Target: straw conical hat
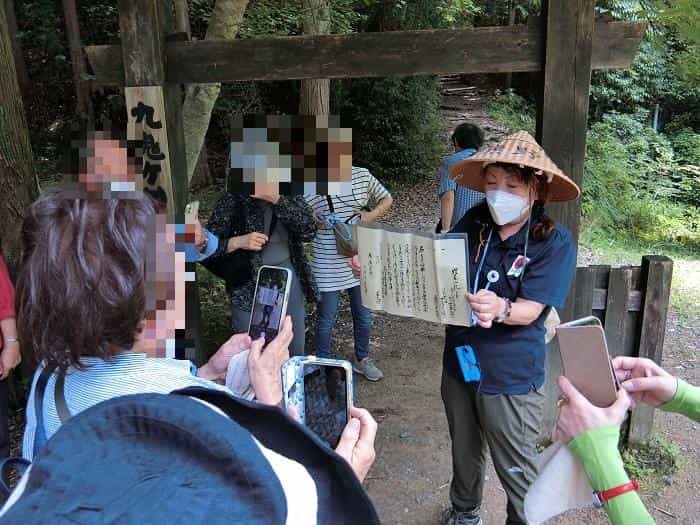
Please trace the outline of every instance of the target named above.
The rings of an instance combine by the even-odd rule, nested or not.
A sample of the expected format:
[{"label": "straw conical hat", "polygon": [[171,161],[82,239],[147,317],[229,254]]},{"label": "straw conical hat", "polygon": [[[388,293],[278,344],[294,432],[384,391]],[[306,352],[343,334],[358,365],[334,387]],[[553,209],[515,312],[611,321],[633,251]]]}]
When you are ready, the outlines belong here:
[{"label": "straw conical hat", "polygon": [[576,183],[569,178],[558,168],[532,136],[525,131],[519,131],[495,143],[484,146],[472,156],[452,166],[450,170],[450,176],[457,183],[477,191],[484,192],[485,178],[485,168],[488,164],[498,162],[526,166],[542,171],[549,183],[548,201],[563,201],[574,200],[580,196],[580,190]]}]

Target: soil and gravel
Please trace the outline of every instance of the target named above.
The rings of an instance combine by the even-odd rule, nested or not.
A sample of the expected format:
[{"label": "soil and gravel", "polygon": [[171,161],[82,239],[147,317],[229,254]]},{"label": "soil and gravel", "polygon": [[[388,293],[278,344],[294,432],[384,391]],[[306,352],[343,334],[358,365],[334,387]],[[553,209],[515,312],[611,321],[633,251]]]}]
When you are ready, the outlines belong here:
[{"label": "soil and gravel", "polygon": [[[384,524],[436,524],[441,510],[448,504],[449,483],[451,478],[450,443],[439,390],[444,327],[413,319],[376,314],[370,345],[375,358],[386,378],[375,384],[358,377],[356,385],[356,403],[369,409],[378,421],[377,460],[365,482]],[[658,523],[697,524],[700,507],[697,491],[700,481],[700,452],[697,441],[697,424],[679,416],[656,412],[656,431],[678,445],[684,457],[684,465],[674,474],[665,478],[661,486],[642,486],[642,497]],[[700,317],[697,313],[684,317],[671,310],[667,326],[663,365],[673,373],[695,384],[700,384],[697,363]],[[483,106],[487,89],[451,81],[445,84],[443,108],[446,137],[452,127],[463,120],[475,121],[485,129],[487,140],[497,139],[508,131],[489,117]],[[398,226],[431,230],[438,219],[437,180],[432,179],[393,192],[395,203],[384,222]],[[484,492],[483,515],[487,524],[503,523],[505,519],[505,496],[493,468],[489,466]],[[348,308],[346,303],[341,308],[333,342],[336,355],[352,358],[352,326]],[[569,513],[554,522],[563,524],[608,523],[605,515],[599,511],[588,509]],[[13,449],[19,444],[22,424],[21,412],[12,419]],[[579,252],[579,264],[590,264],[597,261],[597,254],[582,246]]]}]

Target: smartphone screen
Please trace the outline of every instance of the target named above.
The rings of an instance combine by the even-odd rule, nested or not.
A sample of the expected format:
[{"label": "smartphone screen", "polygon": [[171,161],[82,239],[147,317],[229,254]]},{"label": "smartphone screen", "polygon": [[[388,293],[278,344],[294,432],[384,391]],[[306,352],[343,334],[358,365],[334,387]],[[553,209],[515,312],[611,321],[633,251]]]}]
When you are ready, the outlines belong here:
[{"label": "smartphone screen", "polygon": [[262,267],[258,275],[258,281],[251,314],[249,334],[254,341],[264,335],[266,344],[277,336],[280,329],[285,307],[285,298],[290,272],[284,268]]},{"label": "smartphone screen", "polygon": [[347,397],[346,371],[343,367],[331,366],[321,366],[317,364],[309,364],[304,366],[304,399],[305,425],[334,449],[337,445],[341,435],[347,423],[348,402]]}]

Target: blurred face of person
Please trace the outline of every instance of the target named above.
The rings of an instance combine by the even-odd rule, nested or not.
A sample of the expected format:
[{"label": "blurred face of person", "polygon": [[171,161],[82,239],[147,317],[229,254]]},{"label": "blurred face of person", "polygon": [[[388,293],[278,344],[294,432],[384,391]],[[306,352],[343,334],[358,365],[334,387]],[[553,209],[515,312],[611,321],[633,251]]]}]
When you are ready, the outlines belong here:
[{"label": "blurred face of person", "polygon": [[84,169],[81,165],[79,176],[79,182],[83,184],[88,191],[93,191],[106,184],[118,182],[133,182],[135,178],[135,165],[129,160],[128,152],[124,141],[111,138],[103,132],[95,132],[87,138],[86,150],[87,154]]},{"label": "blurred face of person", "polygon": [[148,307],[142,326],[142,331],[137,338],[139,350],[153,357],[162,357],[174,355],[174,350],[177,330],[184,330],[186,326],[186,284],[187,276],[185,258],[185,253],[176,249],[176,235],[174,225],[165,223],[164,217],[156,216],[157,223],[154,249],[156,253],[153,269],[146,268],[147,298]]}]

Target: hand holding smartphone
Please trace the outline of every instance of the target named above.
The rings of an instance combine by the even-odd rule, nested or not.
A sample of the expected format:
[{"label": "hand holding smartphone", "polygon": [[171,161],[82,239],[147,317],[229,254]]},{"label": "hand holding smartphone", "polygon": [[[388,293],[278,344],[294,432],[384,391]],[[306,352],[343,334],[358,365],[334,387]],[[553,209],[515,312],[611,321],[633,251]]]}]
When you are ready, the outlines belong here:
[{"label": "hand holding smartphone", "polygon": [[336,447],[350,418],[350,409],[353,403],[353,380],[352,367],[349,361],[343,360],[319,358],[312,356],[294,356],[282,366],[282,378],[283,402],[287,410],[293,406],[299,416],[299,420],[332,448]]},{"label": "hand holding smartphone", "polygon": [[282,323],[285,317],[291,285],[292,275],[291,271],[287,268],[271,266],[262,266],[258,273],[255,293],[252,306],[248,332],[249,336],[254,340],[264,337],[265,345],[278,335]]},{"label": "hand holding smartphone", "polygon": [[559,325],[556,330],[563,367],[563,374],[570,382],[578,390],[594,405],[605,408],[611,406],[617,399],[617,391],[619,387],[612,365],[608,350],[604,331],[599,320],[593,316],[583,318]]}]

